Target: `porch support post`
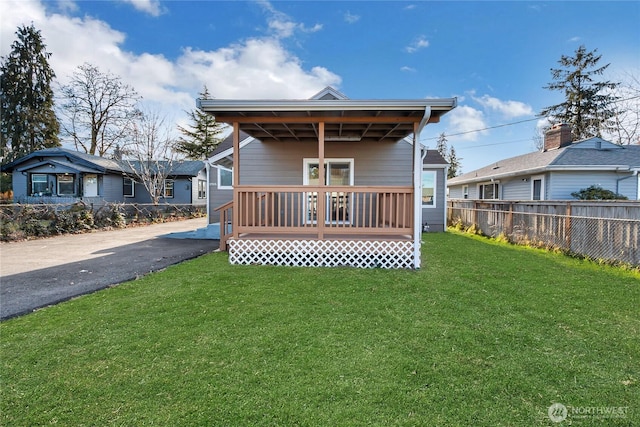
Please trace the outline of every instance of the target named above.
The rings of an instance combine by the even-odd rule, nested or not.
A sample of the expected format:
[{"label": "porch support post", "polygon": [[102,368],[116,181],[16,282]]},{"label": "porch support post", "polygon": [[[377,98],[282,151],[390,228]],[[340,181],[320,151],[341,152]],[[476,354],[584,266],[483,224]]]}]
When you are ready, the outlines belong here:
[{"label": "porch support post", "polygon": [[321,121],[319,124],[318,140],[318,163],[319,185],[322,191],[318,191],[317,202],[317,210],[316,215],[318,234],[318,239],[322,240],[324,236],[326,205],[325,207],[326,199],[326,195],[324,187],[326,182],[324,161],[325,157],[325,123]]},{"label": "porch support post", "polygon": [[240,236],[238,231],[240,214],[239,211],[239,191],[238,187],[240,182],[240,155],[239,138],[240,140],[239,126],[239,122],[233,122],[233,169],[232,173],[233,183],[233,198],[232,221],[232,232],[235,240]]},{"label": "porch support post", "polygon": [[414,238],[414,268],[418,270],[421,266],[421,262],[422,214],[422,158],[419,137],[420,133],[429,120],[431,113],[431,108],[426,106],[424,115],[420,122],[414,123],[413,142],[413,174],[414,196],[414,212],[413,216]]}]

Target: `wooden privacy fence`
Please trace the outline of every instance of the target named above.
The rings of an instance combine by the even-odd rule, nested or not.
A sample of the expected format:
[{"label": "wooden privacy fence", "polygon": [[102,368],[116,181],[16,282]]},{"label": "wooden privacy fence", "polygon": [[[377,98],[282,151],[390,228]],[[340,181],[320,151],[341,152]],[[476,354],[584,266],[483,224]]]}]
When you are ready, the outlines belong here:
[{"label": "wooden privacy fence", "polygon": [[485,235],[493,237],[503,235],[513,242],[540,245],[560,249],[599,260],[616,261],[640,266],[640,202],[636,201],[493,201],[477,200],[449,200],[447,213],[449,225],[461,224],[466,227],[474,225]]}]

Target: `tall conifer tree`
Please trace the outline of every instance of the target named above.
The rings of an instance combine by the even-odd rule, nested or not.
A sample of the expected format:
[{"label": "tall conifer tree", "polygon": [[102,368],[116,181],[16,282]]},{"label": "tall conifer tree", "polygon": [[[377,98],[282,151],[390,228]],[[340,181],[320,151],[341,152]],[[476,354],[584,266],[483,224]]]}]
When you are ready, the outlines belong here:
[{"label": "tall conifer tree", "polygon": [[51,84],[56,75],[48,63],[51,54],[47,52],[41,33],[33,25],[19,27],[16,33],[17,37],[8,56],[2,58],[0,82],[1,112],[0,138],[2,163],[7,162],[37,150],[50,147],[60,146],[58,134],[60,126],[54,111],[54,96]]},{"label": "tall conifer tree", "polygon": [[554,122],[568,123],[571,127],[574,141],[595,136],[602,136],[603,132],[612,131],[615,125],[614,118],[616,114],[613,103],[618,99],[613,93],[619,84],[599,79],[610,64],[600,66],[599,62],[602,56],[597,54],[597,49],[588,52],[584,46],[580,46],[575,52],[574,56],[562,55],[559,61],[561,68],[552,68],[551,73],[554,81],[543,88],[564,93],[564,102],[544,108],[541,112],[541,116],[547,116]]},{"label": "tall conifer tree", "polygon": [[[189,113],[190,123],[187,127],[178,126],[178,130],[184,135],[178,139],[176,146],[176,150],[191,159],[198,160],[203,160],[216,148],[223,138],[221,137],[225,127],[223,124],[216,122],[213,116],[204,112],[199,109],[194,109]],[[202,99],[209,99],[210,95],[206,86],[198,96]]]}]

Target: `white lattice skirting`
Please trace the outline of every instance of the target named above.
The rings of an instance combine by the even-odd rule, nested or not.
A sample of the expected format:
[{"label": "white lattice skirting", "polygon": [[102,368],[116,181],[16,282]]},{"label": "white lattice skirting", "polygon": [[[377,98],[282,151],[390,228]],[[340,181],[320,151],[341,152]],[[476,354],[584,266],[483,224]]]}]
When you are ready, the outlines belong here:
[{"label": "white lattice skirting", "polygon": [[347,266],[362,268],[397,268],[412,269],[414,265],[413,241],[405,241],[345,240],[287,240],[243,239],[239,240],[230,239],[228,243],[229,263],[247,265],[253,264],[266,265],[297,266],[328,267]]}]

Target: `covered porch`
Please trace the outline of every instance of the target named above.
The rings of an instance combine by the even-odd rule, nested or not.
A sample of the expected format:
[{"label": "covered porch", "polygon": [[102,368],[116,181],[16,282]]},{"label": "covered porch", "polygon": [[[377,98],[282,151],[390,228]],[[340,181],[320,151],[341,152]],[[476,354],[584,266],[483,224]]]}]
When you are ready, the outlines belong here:
[{"label": "covered porch", "polygon": [[[428,123],[438,122],[441,115],[455,107],[455,99],[397,100],[393,101],[333,99],[289,100],[228,100],[208,99],[198,101],[199,108],[216,116],[216,121],[230,124],[233,128],[233,199],[215,210],[220,212],[221,248],[229,251],[231,263],[315,266],[342,266],[400,268],[420,268],[422,150],[418,141],[421,129]],[[240,130],[264,144],[287,144],[294,150],[303,145],[314,144],[315,160],[304,159],[305,176],[300,185],[281,184],[263,185],[245,180],[243,154],[240,145]],[[387,185],[384,170],[379,171],[380,179],[376,185],[358,185],[346,178],[347,162],[334,161],[335,153],[327,156],[327,142],[336,150],[336,146],[358,143],[358,149],[375,150],[383,144],[396,144],[407,137],[412,147],[408,154],[407,185]],[[288,166],[273,164],[275,168]]]}]

